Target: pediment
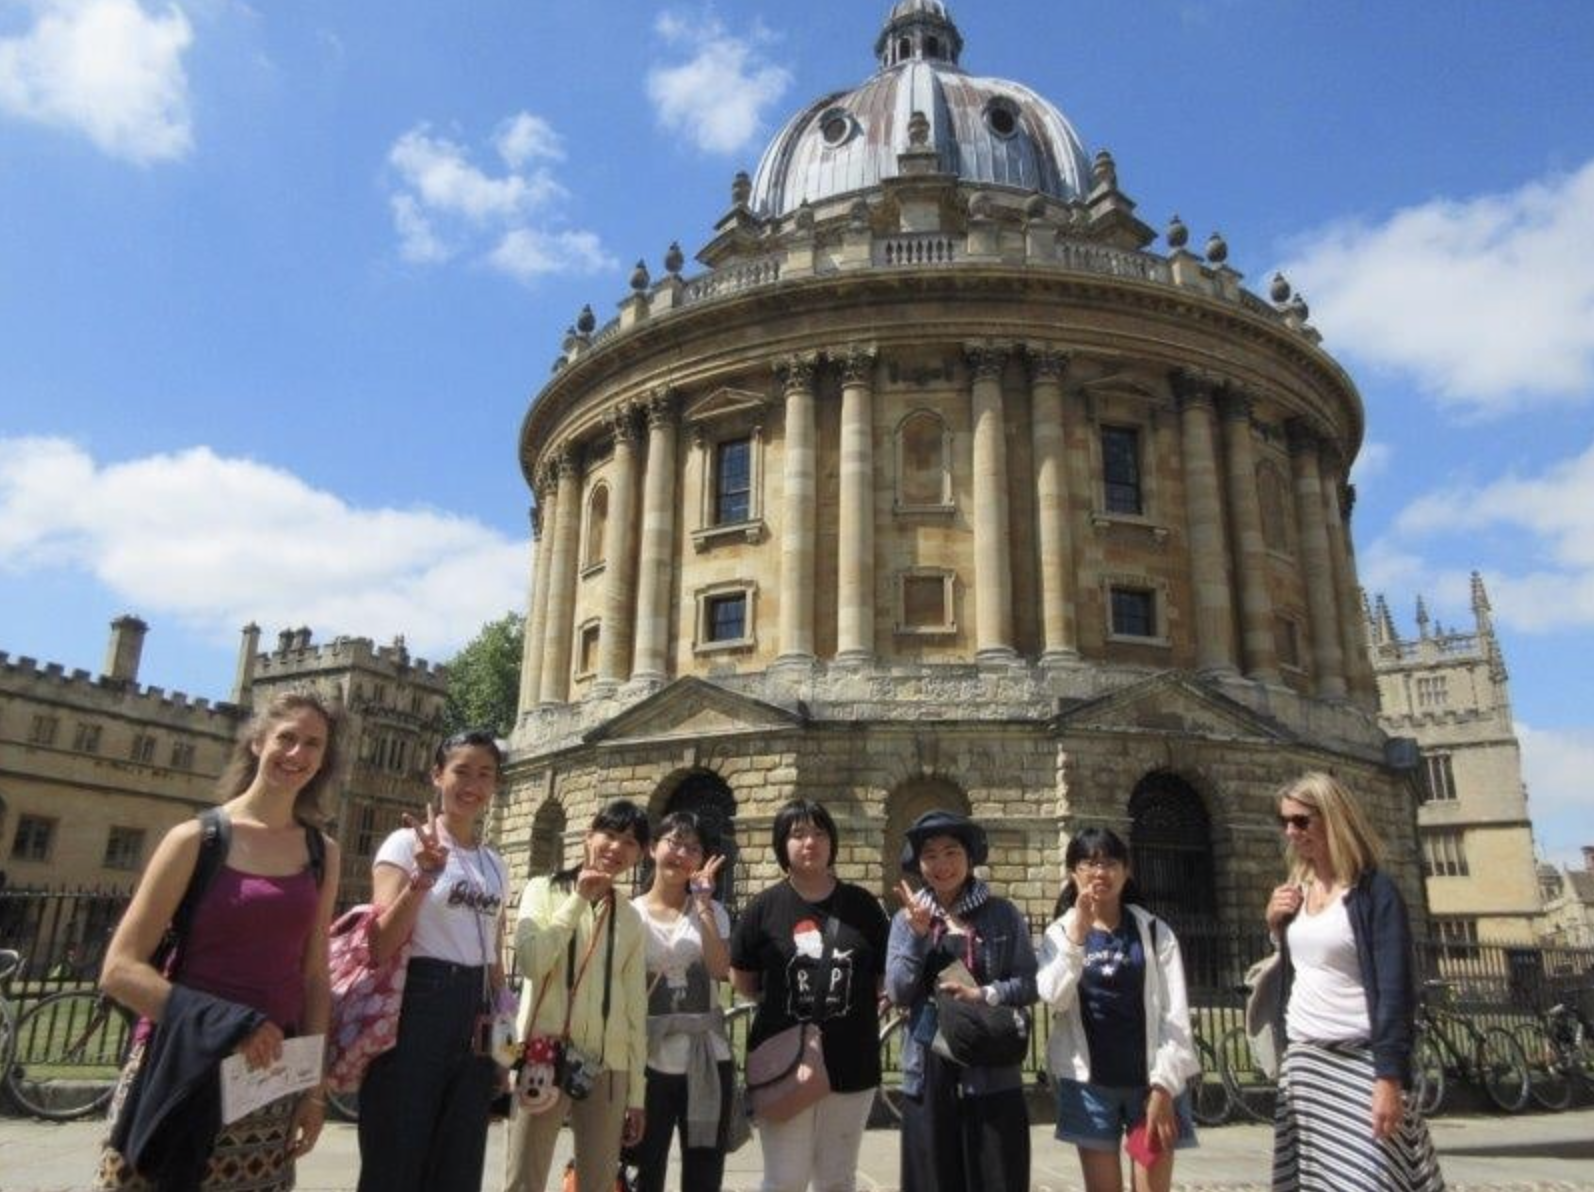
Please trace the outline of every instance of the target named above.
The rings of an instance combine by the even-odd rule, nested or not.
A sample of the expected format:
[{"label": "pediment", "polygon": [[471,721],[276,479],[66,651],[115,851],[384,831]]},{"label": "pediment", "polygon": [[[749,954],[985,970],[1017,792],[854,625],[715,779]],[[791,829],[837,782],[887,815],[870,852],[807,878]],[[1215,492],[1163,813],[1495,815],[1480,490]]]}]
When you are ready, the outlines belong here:
[{"label": "pediment", "polygon": [[672,740],[718,738],[784,731],[803,726],[804,718],[799,714],[726,689],[695,677],[686,677],[676,681],[584,734],[588,743],[609,745],[648,743]]},{"label": "pediment", "polygon": [[747,414],[762,416],[770,404],[768,395],[730,387],[722,387],[692,402],[682,415],[686,424],[700,424]]},{"label": "pediment", "polygon": [[1123,733],[1174,733],[1208,739],[1269,743],[1292,743],[1294,735],[1274,720],[1180,672],[1164,672],[1112,693],[1063,708],[1052,723],[1061,731]]}]

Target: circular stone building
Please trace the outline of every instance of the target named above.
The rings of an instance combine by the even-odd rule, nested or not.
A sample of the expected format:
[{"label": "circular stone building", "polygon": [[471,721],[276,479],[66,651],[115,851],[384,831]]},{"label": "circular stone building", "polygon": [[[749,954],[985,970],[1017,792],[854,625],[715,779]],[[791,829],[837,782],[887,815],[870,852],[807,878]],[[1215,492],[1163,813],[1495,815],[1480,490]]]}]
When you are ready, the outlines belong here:
[{"label": "circular stone building", "polygon": [[841,824],[840,873],[883,892],[895,883],[902,828],[931,806],[971,813],[990,830],[992,881],[1042,923],[1059,889],[1061,844],[1083,824],[1110,824],[1130,839],[1149,901],[1184,926],[1253,926],[1281,867],[1273,794],[1303,768],[1329,768],[1348,780],[1387,839],[1414,907],[1422,904],[1411,785],[1380,729],[1351,540],[1347,472],[1363,437],[1363,404],[1280,277],[1266,300],[1244,288],[1216,234],[1197,257],[1176,218],[1159,252],[1104,151],[1092,158],[1059,110],[1024,86],[965,72],[963,35],[939,0],[902,0],[874,45],[879,68],[862,86],[809,103],[774,137],[752,179],[741,174],[691,277],[674,247],[658,279],[639,263],[617,318],[603,327],[585,310],[521,427],[520,461],[535,494],[535,557],[518,723],[500,837],[518,873],[544,871],[573,849],[599,802],[625,795],[659,813],[686,806],[721,820],[739,853],[722,893],[733,906],[777,875],[767,842],[772,814],[793,795],[823,799]]}]

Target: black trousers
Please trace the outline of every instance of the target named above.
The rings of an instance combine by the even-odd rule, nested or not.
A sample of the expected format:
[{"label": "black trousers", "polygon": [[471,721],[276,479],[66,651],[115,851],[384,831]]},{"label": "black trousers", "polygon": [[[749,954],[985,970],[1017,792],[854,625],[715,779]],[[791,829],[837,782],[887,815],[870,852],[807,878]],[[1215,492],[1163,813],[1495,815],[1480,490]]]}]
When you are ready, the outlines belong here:
[{"label": "black trousers", "polygon": [[976,1096],[962,1095],[957,1088],[957,1067],[926,1049],[924,1086],[920,1096],[902,1098],[901,1157],[901,1192],[1028,1192],[1030,1172],[1030,1136],[1027,1110],[1021,1088]]},{"label": "black trousers", "polygon": [[490,1104],[498,1080],[495,1062],[474,1052],[472,1036],[483,998],[483,970],[425,958],[409,962],[396,1046],[371,1062],[359,1092],[360,1192],[481,1192]]},{"label": "black trousers", "polygon": [[638,1169],[635,1185],[636,1192],[663,1192],[672,1136],[679,1134],[681,1155],[681,1192],[719,1192],[723,1177],[728,1117],[731,1105],[733,1067],[730,1060],[717,1064],[721,1090],[721,1109],[715,1147],[687,1147],[688,1079],[686,1075],[669,1075],[647,1068],[646,1075],[645,1108],[646,1116],[644,1137],[638,1145],[624,1151],[623,1162]]}]

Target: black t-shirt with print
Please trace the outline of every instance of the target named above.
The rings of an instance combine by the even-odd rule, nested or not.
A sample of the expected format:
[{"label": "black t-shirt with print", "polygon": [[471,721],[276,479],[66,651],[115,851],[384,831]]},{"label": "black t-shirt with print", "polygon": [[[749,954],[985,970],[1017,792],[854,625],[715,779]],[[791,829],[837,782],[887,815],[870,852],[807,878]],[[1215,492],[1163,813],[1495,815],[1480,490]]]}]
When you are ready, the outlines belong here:
[{"label": "black t-shirt with print", "polygon": [[[785,881],[758,894],[741,916],[731,942],[732,967],[761,976],[762,999],[750,1030],[749,1048],[801,1021],[820,1023],[827,1070],[832,1088],[840,1092],[860,1091],[878,1085],[881,1078],[878,1042],[877,994],[887,948],[890,922],[874,897],[858,886],[840,882],[828,898],[816,904],[806,901]],[[826,921],[833,916],[836,922],[833,941]]]}]

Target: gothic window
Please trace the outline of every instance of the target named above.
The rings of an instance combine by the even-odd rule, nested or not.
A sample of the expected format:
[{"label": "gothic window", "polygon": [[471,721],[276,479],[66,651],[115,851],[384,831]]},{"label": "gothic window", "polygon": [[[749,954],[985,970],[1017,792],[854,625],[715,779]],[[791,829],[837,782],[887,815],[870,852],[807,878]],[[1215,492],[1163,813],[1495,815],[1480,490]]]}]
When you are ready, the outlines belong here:
[{"label": "gothic window", "polygon": [[714,523],[729,524],[748,521],[751,517],[752,473],[752,445],[750,439],[740,438],[717,443],[714,450]]},{"label": "gothic window", "polygon": [[34,716],[29,737],[30,743],[45,746],[53,745],[58,731],[59,721],[57,717],[50,715],[40,714]]},{"label": "gothic window", "polygon": [[1423,802],[1438,801],[1446,802],[1455,801],[1457,797],[1451,757],[1450,753],[1430,753],[1424,755],[1423,786]]},{"label": "gothic window", "polygon": [[1424,874],[1428,877],[1467,877],[1470,873],[1465,851],[1463,833],[1458,830],[1441,830],[1423,833]]},{"label": "gothic window", "polygon": [[1291,538],[1292,523],[1289,513],[1288,491],[1279,469],[1270,462],[1264,462],[1257,467],[1257,485],[1264,541],[1268,550],[1284,554],[1294,554]]},{"label": "gothic window", "polygon": [[152,762],[155,753],[156,739],[152,734],[144,733],[139,733],[134,736],[129,755],[131,760],[138,763],[148,764]]},{"label": "gothic window", "polygon": [[1421,677],[1416,678],[1416,691],[1419,710],[1433,710],[1445,707],[1448,702],[1447,677],[1442,675]]},{"label": "gothic window", "polygon": [[101,726],[83,721],[77,727],[74,742],[74,750],[85,753],[98,753],[101,734]]},{"label": "gothic window", "polygon": [[11,850],[12,858],[19,861],[44,862],[49,861],[57,820],[31,815],[21,815],[18,819]]},{"label": "gothic window", "polygon": [[921,410],[908,415],[898,426],[896,437],[897,488],[896,504],[898,511],[949,511],[952,504],[952,491],[950,435],[944,420],[933,411]]},{"label": "gothic window", "polygon": [[1106,512],[1138,516],[1144,513],[1144,501],[1139,431],[1135,428],[1118,426],[1103,426],[1100,431],[1104,486],[1104,507]]},{"label": "gothic window", "polygon": [[193,768],[195,752],[195,747],[192,743],[184,742],[173,742],[170,757],[170,766],[174,769],[189,770]]},{"label": "gothic window", "polygon": [[605,561],[606,538],[609,515],[609,487],[600,483],[589,496],[586,523],[586,540],[582,557],[584,571],[601,566]]},{"label": "gothic window", "polygon": [[109,830],[103,864],[105,868],[124,870],[137,870],[141,863],[145,836],[144,829],[112,826]]}]

